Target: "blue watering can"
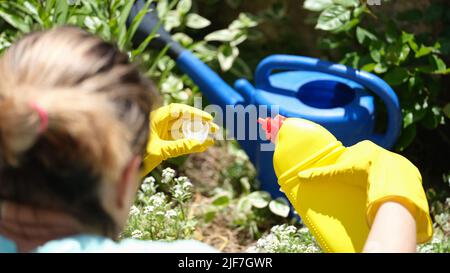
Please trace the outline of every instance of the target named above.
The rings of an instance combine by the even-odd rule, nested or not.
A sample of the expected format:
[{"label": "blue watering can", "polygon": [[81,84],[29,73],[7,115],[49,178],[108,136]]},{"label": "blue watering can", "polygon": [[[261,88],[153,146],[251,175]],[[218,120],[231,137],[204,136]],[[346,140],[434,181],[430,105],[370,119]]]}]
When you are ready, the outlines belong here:
[{"label": "blue watering can", "polygon": [[[159,27],[157,39],[152,39],[152,45],[157,48],[168,47],[168,55],[176,61],[178,67],[195,82],[211,104],[219,105],[222,109],[255,105],[266,105],[269,112],[262,115],[273,116],[278,113],[287,117],[298,117],[310,120],[322,125],[332,133],[346,146],[368,139],[388,149],[393,146],[401,130],[402,117],[397,96],[388,84],[373,74],[313,58],[289,55],[272,55],[262,60],[256,69],[254,86],[245,79],[240,79],[235,82],[234,89],[225,82],[212,70],[194,55],[172,39],[170,35]],[[260,137],[253,139],[248,139],[250,125],[257,123],[257,116],[242,116],[237,119],[246,128],[239,128],[236,121],[229,129],[235,133],[244,130],[246,137],[237,139],[257,169],[262,190],[268,191],[274,197],[285,196],[279,190],[272,162],[273,158],[273,151],[261,151],[261,144],[269,142]],[[388,117],[388,124],[384,135],[374,134],[375,118],[374,94],[380,97],[386,106]],[[138,44],[145,40],[155,27],[159,26],[157,13],[151,10],[144,18],[137,29],[133,42]],[[146,0],[137,0],[129,16],[128,25],[145,5]],[[279,106],[277,113],[271,113],[271,105]]]}]

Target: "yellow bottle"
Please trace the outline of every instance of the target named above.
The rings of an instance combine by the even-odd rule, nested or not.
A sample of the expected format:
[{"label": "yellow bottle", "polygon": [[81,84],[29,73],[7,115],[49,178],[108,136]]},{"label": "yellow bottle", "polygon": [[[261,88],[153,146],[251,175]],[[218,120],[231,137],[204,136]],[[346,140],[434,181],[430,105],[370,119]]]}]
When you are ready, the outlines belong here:
[{"label": "yellow bottle", "polygon": [[299,118],[277,118],[273,120],[259,120],[265,130],[269,125],[272,140],[276,145],[273,161],[275,171],[281,188],[312,233],[323,250],[327,252],[360,252],[363,248],[378,207],[385,201],[396,201],[408,208],[416,220],[418,242],[428,241],[432,235],[432,226],[425,194],[422,186],[420,172],[406,158],[386,150],[366,140],[350,147],[345,147],[327,130],[318,124]]}]

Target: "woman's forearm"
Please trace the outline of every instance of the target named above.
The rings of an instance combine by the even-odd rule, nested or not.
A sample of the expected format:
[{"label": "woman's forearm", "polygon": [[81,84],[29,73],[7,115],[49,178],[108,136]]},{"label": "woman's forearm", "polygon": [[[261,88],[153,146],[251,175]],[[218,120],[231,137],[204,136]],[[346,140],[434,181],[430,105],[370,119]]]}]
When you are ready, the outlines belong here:
[{"label": "woman's forearm", "polygon": [[399,203],[395,202],[386,202],[379,208],[364,247],[363,252],[416,252],[416,223],[414,218],[409,211],[409,210]]}]

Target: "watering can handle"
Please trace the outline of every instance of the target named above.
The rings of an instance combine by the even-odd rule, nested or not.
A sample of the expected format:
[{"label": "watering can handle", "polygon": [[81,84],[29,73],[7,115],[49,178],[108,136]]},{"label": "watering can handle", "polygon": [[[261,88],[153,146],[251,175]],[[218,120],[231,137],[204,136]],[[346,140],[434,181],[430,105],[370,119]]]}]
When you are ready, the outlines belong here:
[{"label": "watering can handle", "polygon": [[332,63],[313,58],[293,55],[272,55],[261,61],[256,70],[255,75],[256,87],[259,89],[268,90],[272,87],[269,79],[270,74],[275,70],[299,70],[320,72],[348,79],[357,82],[371,91],[381,98],[387,109],[388,117],[388,123],[386,133],[381,138],[377,135],[371,137],[376,143],[386,148],[391,148],[394,144],[400,133],[402,124],[402,117],[398,99],[395,93],[392,89],[385,81],[373,74],[363,71],[354,69],[345,65]]}]

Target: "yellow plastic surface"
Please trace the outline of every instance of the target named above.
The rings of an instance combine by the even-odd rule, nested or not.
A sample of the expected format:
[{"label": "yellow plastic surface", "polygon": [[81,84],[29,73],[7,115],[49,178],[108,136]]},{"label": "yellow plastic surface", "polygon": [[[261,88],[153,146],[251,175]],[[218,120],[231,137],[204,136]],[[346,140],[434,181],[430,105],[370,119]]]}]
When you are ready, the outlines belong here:
[{"label": "yellow plastic surface", "polygon": [[290,118],[285,120],[277,136],[277,143],[274,156],[274,166],[281,188],[325,252],[361,252],[365,242],[371,225],[379,207],[385,201],[396,201],[407,207],[417,221],[417,239],[419,243],[429,240],[433,232],[427,200],[422,185],[421,176],[417,168],[404,157],[386,150],[369,141],[363,141],[350,147],[346,148],[330,133],[320,125],[303,119]]}]

